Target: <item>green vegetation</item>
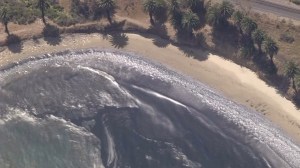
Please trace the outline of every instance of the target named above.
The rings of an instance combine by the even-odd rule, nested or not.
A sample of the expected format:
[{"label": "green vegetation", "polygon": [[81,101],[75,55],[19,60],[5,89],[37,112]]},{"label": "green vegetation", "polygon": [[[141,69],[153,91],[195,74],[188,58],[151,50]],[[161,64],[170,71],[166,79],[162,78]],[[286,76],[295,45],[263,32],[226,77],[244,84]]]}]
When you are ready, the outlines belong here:
[{"label": "green vegetation", "polygon": [[257,45],[259,50],[259,54],[262,53],[262,44],[265,39],[266,33],[259,29],[255,29],[257,30],[254,30],[252,34],[252,38],[255,44],[256,43]]},{"label": "green vegetation", "polygon": [[193,13],[201,13],[202,11],[203,9],[204,11],[204,0],[188,0],[181,2],[185,4],[182,5],[185,6],[188,8],[190,8]]},{"label": "green vegetation", "polygon": [[183,15],[180,9],[179,3],[178,0],[171,0],[170,7],[170,12],[171,18],[170,16],[171,23],[174,28],[176,31],[180,31],[182,28],[182,19]]},{"label": "green vegetation", "polygon": [[221,28],[228,25],[228,20],[232,15],[234,11],[233,5],[227,1],[224,1],[220,4],[215,4],[209,7],[208,10],[206,17],[207,18],[207,22],[211,25],[216,28]]},{"label": "green vegetation", "polygon": [[37,8],[38,7],[40,9],[41,13],[42,20],[45,25],[46,25],[45,14],[45,10],[49,8],[50,7],[49,3],[45,0],[38,0]]},{"label": "green vegetation", "polygon": [[199,19],[197,15],[191,11],[190,11],[183,13],[182,22],[182,27],[186,32],[192,36],[193,36],[193,30],[198,28],[200,23]]},{"label": "green vegetation", "polygon": [[[271,63],[273,63],[273,58],[278,52],[279,48],[275,41],[264,32],[258,28],[257,23],[246,14],[238,10],[235,10],[233,5],[227,1],[213,4],[209,2],[205,4],[205,0],[143,0],[143,10],[148,13],[152,26],[163,25],[166,19],[170,19],[171,24],[181,38],[185,36],[189,39],[193,39],[198,38],[198,32],[206,23],[212,26],[214,31],[213,35],[217,39],[220,34],[234,34],[237,32],[239,50],[240,54],[249,58],[259,56],[262,58],[267,55],[269,56]],[[9,35],[9,30],[8,25],[10,21],[19,24],[25,24],[33,22],[36,18],[40,17],[46,27],[44,35],[53,30],[60,32],[53,28],[49,29],[49,26],[46,22],[46,17],[61,26],[68,26],[89,19],[96,19],[100,16],[105,16],[111,25],[113,21],[113,16],[117,8],[117,4],[115,0],[94,0],[86,1],[72,0],[71,9],[66,10],[55,1],[49,0],[14,0],[12,1],[6,0],[0,2],[0,21],[5,27],[5,32]],[[290,42],[292,38],[286,35],[281,38]],[[169,15],[165,16],[167,10]],[[267,67],[270,65],[263,65]],[[264,63],[260,61],[260,64]]]},{"label": "green vegetation", "polygon": [[1,18],[1,22],[5,27],[5,32],[9,35],[8,25],[9,21],[9,18],[7,13],[7,9],[3,8],[5,9],[2,9],[1,17],[0,20]]},{"label": "green vegetation", "polygon": [[[25,1],[0,1],[0,19],[1,23],[5,26],[5,31],[9,36],[9,30],[8,26],[9,22],[11,22],[19,24],[25,24],[32,23],[36,18],[37,17],[33,14],[37,12],[36,11],[35,9],[30,8],[30,3],[29,3]],[[24,6],[29,6],[28,8],[24,8]]]},{"label": "green vegetation", "polygon": [[113,0],[97,0],[97,3],[100,9],[104,10],[106,13],[107,18],[110,24],[112,23],[111,14],[112,13],[115,11],[116,5],[115,1]]},{"label": "green vegetation", "polygon": [[[107,18],[111,21],[111,18],[114,13],[116,6],[115,2],[112,0],[98,0],[98,5],[91,6],[87,6],[87,2],[82,2],[78,0],[71,0],[72,5],[70,11],[68,11],[59,5],[57,1],[51,0],[4,0],[0,2],[0,12],[3,16],[7,17],[5,22],[2,18],[1,20],[3,24],[7,22],[6,26],[10,22],[21,24],[28,24],[34,22],[37,18],[41,18],[41,19],[45,25],[47,24],[46,19],[47,18],[51,20],[55,23],[61,26],[69,26],[81,22],[85,21],[88,19],[94,19],[96,14],[95,11],[101,14],[105,12]],[[5,15],[2,13],[6,13]]]},{"label": "green vegetation", "polygon": [[273,63],[273,59],[274,55],[276,55],[278,53],[279,49],[276,42],[271,38],[270,37],[266,37],[263,43],[264,50],[266,53],[267,54],[268,54],[272,63]]},{"label": "green vegetation", "polygon": [[[246,14],[238,10],[235,10],[233,5],[227,1],[223,1],[220,3],[207,3],[203,0],[143,0],[143,10],[148,13],[150,19],[150,23],[155,26],[164,24],[166,18],[169,18],[172,26],[181,37],[185,36],[190,39],[195,39],[201,27],[206,23],[212,26],[214,31],[213,35],[217,39],[220,34],[234,34],[237,32],[239,50],[241,55],[248,57],[246,58],[255,57],[258,55],[262,58],[267,55],[269,56],[271,63],[273,63],[273,58],[278,52],[279,48],[276,42],[258,27],[257,23]],[[53,28],[49,29],[49,25],[46,22],[46,17],[61,26],[68,26],[84,20],[100,18],[98,16],[105,16],[111,25],[113,21],[113,16],[117,8],[117,4],[115,0],[94,0],[86,1],[72,0],[71,9],[66,10],[55,1],[49,0],[5,0],[0,2],[0,22],[4,25],[6,34],[9,34],[8,22],[13,22],[19,24],[27,24],[33,22],[36,18],[40,17],[46,27],[45,32],[52,32],[48,30],[55,30],[55,32],[60,32]],[[292,41],[291,37],[285,34],[281,40]],[[167,10],[170,16],[165,16]],[[269,66],[267,63],[265,66]]]},{"label": "green vegetation", "polygon": [[241,29],[244,35],[249,36],[250,36],[253,31],[257,29],[257,25],[253,20],[248,17],[243,17],[241,21]]},{"label": "green vegetation", "polygon": [[57,24],[61,26],[68,26],[74,24],[78,22],[79,21],[75,19],[79,16],[72,14],[66,13],[62,7],[57,4],[51,4],[49,8],[46,9],[46,13],[45,14],[46,16]]},{"label": "green vegetation", "polygon": [[232,18],[235,24],[238,29],[240,34],[242,34],[242,32],[241,23],[243,19],[245,16],[241,11],[235,11],[232,16]]},{"label": "green vegetation", "polygon": [[299,69],[300,70],[298,66],[295,62],[289,61],[286,65],[285,70],[285,74],[291,81],[292,79],[292,86],[295,91],[296,92],[297,92],[297,88],[296,86],[295,79],[296,75],[298,75],[297,77],[299,78],[299,71],[300,73]]},{"label": "green vegetation", "polygon": [[163,0],[145,0],[143,4],[144,8],[144,11],[148,13],[150,18],[150,22],[152,25],[156,22],[154,22],[154,18],[157,19],[159,19],[159,15],[165,12],[166,10],[167,5],[165,1]]},{"label": "green vegetation", "polygon": [[287,43],[293,43],[295,40],[293,36],[287,32],[286,32],[282,34],[281,33],[279,40]]}]

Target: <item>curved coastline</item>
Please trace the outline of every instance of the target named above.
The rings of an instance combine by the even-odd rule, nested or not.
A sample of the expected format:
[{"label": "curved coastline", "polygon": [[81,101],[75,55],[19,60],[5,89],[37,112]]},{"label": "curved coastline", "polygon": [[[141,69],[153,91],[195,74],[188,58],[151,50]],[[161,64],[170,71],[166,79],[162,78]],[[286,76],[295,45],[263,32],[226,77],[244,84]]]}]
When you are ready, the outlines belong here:
[{"label": "curved coastline", "polygon": [[[208,148],[214,151],[227,151],[227,145],[223,146],[226,137],[238,143],[231,148],[244,149],[236,147],[244,144],[246,148],[252,148],[261,151],[249,158],[254,159],[261,155],[261,162],[250,161],[249,164],[265,164],[282,167],[295,167],[299,162],[299,147],[289,140],[268,121],[261,116],[223,97],[207,86],[186,76],[182,76],[160,64],[153,63],[151,60],[125,52],[115,52],[89,49],[87,50],[41,55],[40,59],[25,61],[1,73],[1,83],[4,82],[3,89],[19,96],[5,99],[9,106],[15,107],[14,103],[24,100],[30,104],[36,104],[33,113],[44,119],[56,109],[60,112],[52,115],[61,117],[65,120],[70,120],[81,126],[79,118],[88,121],[95,115],[93,108],[87,111],[83,108],[78,112],[72,110],[72,115],[67,115],[69,111],[64,107],[74,107],[71,100],[80,92],[92,94],[90,91],[101,89],[104,93],[104,97],[91,100],[92,102],[100,100],[98,105],[104,104],[113,107],[118,107],[120,113],[125,114],[128,107],[140,115],[149,110],[149,106],[145,106],[143,97],[147,95],[156,97],[154,103],[164,102],[174,104],[176,108],[169,110],[158,108],[158,114],[168,111],[173,113],[166,115],[174,117],[182,115],[180,118],[192,117],[190,121],[197,118],[202,124],[185,124],[180,120],[162,118],[155,115],[151,117],[150,121],[161,121],[153,125],[161,127],[174,138],[178,137],[186,142],[190,137],[181,129],[186,128],[194,133],[192,137],[201,134],[201,140],[216,143]],[[59,101],[53,104],[54,109],[48,105],[44,106],[43,103],[63,92],[64,82],[70,83],[74,90],[65,94],[76,93],[72,97],[67,96],[62,99],[58,96]],[[126,99],[114,99],[115,103],[106,102],[106,90],[110,90],[111,86],[120,91],[125,94]],[[146,133],[138,129],[134,133],[139,137],[147,141],[155,141],[156,134]],[[35,87],[47,89],[53,94],[45,97],[41,92],[30,92]],[[137,121],[146,122],[137,128],[146,128],[153,123],[148,123],[149,118],[140,117]],[[108,148],[108,164],[113,163],[114,149]],[[216,137],[211,137],[210,130],[216,131],[225,137],[224,141]],[[107,83],[103,85],[89,85],[91,80],[95,83],[98,79],[104,80],[108,79]],[[99,117],[95,123],[101,123],[97,129],[107,128]],[[123,130],[121,128],[104,131],[106,136],[111,137],[110,132],[114,130]],[[74,71],[77,77],[73,78],[76,82],[69,82],[69,75],[73,76]],[[87,86],[87,90],[79,89],[83,81]],[[199,167],[198,163],[185,160],[194,167]],[[57,108],[62,100],[65,102],[62,109]],[[93,132],[102,142],[103,138],[99,133]],[[86,99],[82,99],[79,104],[84,107]],[[134,102],[128,101],[134,97],[141,101]],[[119,138],[112,140],[111,148],[115,141],[123,140]],[[119,90],[119,86],[124,87],[128,92]],[[97,112],[100,116],[108,113]],[[192,149],[201,149],[201,142],[199,146]],[[129,124],[134,117],[129,117]],[[203,129],[203,124],[210,127]],[[241,160],[245,157],[236,156]],[[53,88],[48,86],[63,86]],[[176,153],[185,156],[182,152]],[[88,129],[94,128],[93,124]],[[127,136],[133,136],[128,132]],[[35,97],[31,100],[30,95]],[[131,98],[128,93],[133,94]],[[101,88],[93,88],[99,86]],[[211,143],[203,143],[208,145]]]},{"label": "curved coastline", "polygon": [[40,38],[38,44],[31,40],[23,42],[24,47],[22,53],[12,53],[7,50],[0,53],[0,67],[4,69],[17,64],[25,60],[37,59],[33,55],[40,55],[44,53],[53,53],[68,50],[74,50],[92,48],[99,48],[119,50],[124,50],[128,52],[133,52],[173,69],[180,73],[185,74],[210,86],[236,102],[260,112],[290,135],[296,142],[300,143],[300,117],[299,112],[292,103],[277,93],[275,89],[270,87],[256,76],[256,74],[248,69],[239,66],[220,57],[198,50],[194,50],[200,55],[207,56],[207,58],[201,61],[188,57],[175,46],[169,45],[163,48],[153,44],[153,39],[148,39],[136,34],[126,34],[129,38],[128,43],[124,48],[116,49],[111,44],[108,39],[104,39],[98,34],[82,35],[64,35],[62,42],[58,45],[49,45]]}]

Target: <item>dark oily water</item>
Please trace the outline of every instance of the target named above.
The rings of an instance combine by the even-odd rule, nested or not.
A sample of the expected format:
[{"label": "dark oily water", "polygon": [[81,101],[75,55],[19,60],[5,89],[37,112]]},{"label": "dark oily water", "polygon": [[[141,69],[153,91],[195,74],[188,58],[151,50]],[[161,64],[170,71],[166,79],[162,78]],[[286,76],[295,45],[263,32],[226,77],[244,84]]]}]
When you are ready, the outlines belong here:
[{"label": "dark oily water", "polygon": [[133,54],[94,50],[43,55],[38,59],[27,60],[19,65],[11,66],[1,71],[0,76],[0,108],[1,112],[0,127],[0,168],[112,168],[117,167],[148,168],[179,168],[183,167],[198,168],[266,168],[270,167],[279,168],[298,168],[300,164],[300,148],[285,136],[259,114],[236,104],[220,95],[208,87],[187,77],[182,76],[159,65],[154,64]]}]

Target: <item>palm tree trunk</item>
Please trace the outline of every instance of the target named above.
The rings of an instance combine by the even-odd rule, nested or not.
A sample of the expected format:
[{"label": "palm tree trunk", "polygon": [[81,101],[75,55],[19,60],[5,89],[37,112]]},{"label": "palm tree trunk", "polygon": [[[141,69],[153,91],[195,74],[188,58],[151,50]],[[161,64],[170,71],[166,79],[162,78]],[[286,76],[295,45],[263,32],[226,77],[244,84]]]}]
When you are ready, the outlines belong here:
[{"label": "palm tree trunk", "polygon": [[150,22],[153,26],[154,23],[153,16],[152,12],[149,12]]},{"label": "palm tree trunk", "polygon": [[110,15],[110,11],[108,10],[106,10],[107,18],[110,24],[112,24],[112,20]]},{"label": "palm tree trunk", "polygon": [[193,29],[188,29],[188,34],[189,32],[190,37],[193,37],[194,33],[193,35]]},{"label": "palm tree trunk", "polygon": [[45,13],[44,9],[41,9],[42,16],[42,20],[45,25],[46,25],[45,15],[44,11]]},{"label": "palm tree trunk", "polygon": [[274,64],[273,59],[273,55],[270,55],[270,60],[272,64]]},{"label": "palm tree trunk", "polygon": [[295,92],[296,94],[297,92],[297,88],[296,87],[294,78],[292,78],[292,86]]},{"label": "palm tree trunk", "polygon": [[6,22],[4,23],[5,29],[5,33],[6,31],[7,35],[10,35],[10,33],[8,29],[8,22]]},{"label": "palm tree trunk", "polygon": [[263,53],[262,52],[262,48],[261,44],[258,44],[259,54]]},{"label": "palm tree trunk", "polygon": [[243,35],[243,30],[242,32],[241,25],[239,24],[237,25],[238,29],[240,35]]}]

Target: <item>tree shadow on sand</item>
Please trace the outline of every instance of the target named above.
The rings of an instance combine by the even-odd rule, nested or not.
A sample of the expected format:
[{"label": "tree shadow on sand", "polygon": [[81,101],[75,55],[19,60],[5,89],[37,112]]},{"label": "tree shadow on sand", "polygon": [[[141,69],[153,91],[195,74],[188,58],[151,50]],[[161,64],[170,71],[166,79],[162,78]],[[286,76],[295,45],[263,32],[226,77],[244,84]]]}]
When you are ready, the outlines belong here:
[{"label": "tree shadow on sand", "polygon": [[200,61],[204,61],[208,59],[208,55],[209,53],[205,51],[204,51],[201,49],[196,49],[191,47],[180,45],[182,46],[178,46],[178,49],[185,54],[185,56],[195,59],[196,59]]},{"label": "tree shadow on sand", "polygon": [[161,37],[164,37],[164,39],[156,37],[152,40],[154,45],[159,46],[157,47],[163,48],[167,47],[170,43],[168,34],[166,26],[163,24],[153,24],[155,25],[151,25],[147,31],[152,34],[153,32],[153,34],[157,34]]},{"label": "tree shadow on sand", "polygon": [[44,37],[44,39],[47,43],[47,44],[55,46],[55,45],[59,45],[62,41],[59,30],[59,28],[53,25],[47,24],[44,28],[42,33]]},{"label": "tree shadow on sand", "polygon": [[8,46],[8,48],[11,52],[16,53],[20,53],[23,49],[23,44],[20,38],[19,36],[18,38],[18,36],[14,34],[11,34],[7,36],[6,42]]},{"label": "tree shadow on sand", "polygon": [[115,21],[112,22],[112,23],[105,26],[104,28],[104,32],[115,31],[122,31],[124,26],[126,22],[126,20],[123,20],[119,22]]},{"label": "tree shadow on sand", "polygon": [[205,37],[202,36],[202,34],[193,35],[191,38],[191,36],[187,36],[186,33],[182,32],[177,32],[176,36],[177,38],[177,43],[181,44],[176,46],[178,47],[178,48],[185,56],[190,57],[196,59],[200,61],[204,61],[208,59],[208,52],[206,52],[204,46],[206,46]]},{"label": "tree shadow on sand", "polygon": [[160,36],[166,37],[167,39],[168,35],[167,28],[165,25],[166,24],[153,24],[155,25],[151,25],[148,29],[147,32],[154,34],[158,34]]},{"label": "tree shadow on sand", "polygon": [[170,41],[168,40],[162,39],[158,37],[156,37],[152,39],[153,44],[157,46],[158,47],[163,48],[167,47],[170,43]]},{"label": "tree shadow on sand", "polygon": [[294,94],[292,97],[292,100],[294,104],[295,104],[297,109],[299,110],[300,108],[300,94],[299,90],[295,93]]},{"label": "tree shadow on sand", "polygon": [[40,41],[38,37],[37,36],[33,36],[32,41],[36,44],[40,44]]},{"label": "tree shadow on sand", "polygon": [[269,60],[265,54],[266,53],[263,53],[259,54],[254,54],[253,58],[252,59],[252,60],[258,68],[261,71],[270,76],[271,75],[276,75],[278,70],[276,66],[273,62]]},{"label": "tree shadow on sand", "polygon": [[113,35],[112,33],[109,39],[109,40],[113,47],[120,49],[118,48],[123,48],[128,45],[128,40],[129,40],[128,36],[124,33],[114,33]]},{"label": "tree shadow on sand", "polygon": [[102,34],[101,32],[102,39],[105,40],[109,40],[109,35],[105,30]]}]

